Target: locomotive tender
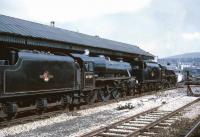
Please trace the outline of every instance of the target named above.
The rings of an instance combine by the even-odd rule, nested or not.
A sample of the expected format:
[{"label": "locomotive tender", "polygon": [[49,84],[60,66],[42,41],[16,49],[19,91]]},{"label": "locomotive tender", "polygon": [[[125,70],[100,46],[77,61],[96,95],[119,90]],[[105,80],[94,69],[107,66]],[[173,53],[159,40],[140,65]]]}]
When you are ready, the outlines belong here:
[{"label": "locomotive tender", "polygon": [[146,61],[128,62],[113,60],[103,56],[99,57],[93,57],[83,54],[73,54],[53,53],[30,50],[19,50],[2,48],[0,51],[0,118],[13,117],[18,113],[35,110],[41,112],[50,107],[57,106],[64,108],[74,107],[72,105],[78,105],[82,102],[85,102],[89,104],[94,103],[97,101],[106,101],[110,99],[116,99],[122,96],[133,95],[138,92],[142,92],[169,87],[176,84],[176,78],[173,72],[154,62],[150,61]]}]

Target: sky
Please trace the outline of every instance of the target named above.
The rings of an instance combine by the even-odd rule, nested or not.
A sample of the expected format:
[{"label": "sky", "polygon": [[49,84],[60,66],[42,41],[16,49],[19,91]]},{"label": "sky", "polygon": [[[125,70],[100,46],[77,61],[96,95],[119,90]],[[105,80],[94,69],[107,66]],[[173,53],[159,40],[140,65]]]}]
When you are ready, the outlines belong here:
[{"label": "sky", "polygon": [[135,45],[136,45],[145,50],[160,58],[190,52],[200,52],[200,16],[199,12],[200,4],[200,0],[0,0],[0,14],[6,15],[23,19],[49,25],[51,21],[55,21],[55,26],[61,28],[91,35],[97,35],[101,37]]}]

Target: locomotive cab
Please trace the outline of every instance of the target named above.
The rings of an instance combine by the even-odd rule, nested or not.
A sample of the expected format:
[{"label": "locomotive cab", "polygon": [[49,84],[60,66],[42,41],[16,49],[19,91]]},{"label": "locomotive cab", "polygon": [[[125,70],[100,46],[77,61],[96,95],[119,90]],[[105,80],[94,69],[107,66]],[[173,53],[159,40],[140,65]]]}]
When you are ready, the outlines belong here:
[{"label": "locomotive cab", "polygon": [[81,85],[81,89],[84,90],[89,90],[89,89],[91,90],[95,88],[95,84],[94,79],[95,81],[94,77],[95,79],[94,70],[94,65],[93,60],[91,60],[89,56],[80,54],[72,54],[72,57],[77,61],[80,66],[81,74],[80,72]]},{"label": "locomotive cab", "polygon": [[83,77],[84,81],[83,79],[84,83],[84,88],[95,88],[94,85],[95,87],[94,82],[94,66],[93,62],[91,62],[87,61],[89,62],[84,62],[84,66]]}]

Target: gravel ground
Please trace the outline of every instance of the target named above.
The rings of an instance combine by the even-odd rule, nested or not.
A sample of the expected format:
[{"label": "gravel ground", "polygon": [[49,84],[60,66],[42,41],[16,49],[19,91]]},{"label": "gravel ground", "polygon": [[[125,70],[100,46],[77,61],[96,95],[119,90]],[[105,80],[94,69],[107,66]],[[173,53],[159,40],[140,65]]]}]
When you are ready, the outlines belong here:
[{"label": "gravel ground", "polygon": [[184,118],[187,118],[192,120],[197,118],[200,117],[200,102],[199,102],[197,103],[196,103],[190,107],[185,109],[186,110],[182,113],[182,117]]},{"label": "gravel ground", "polygon": [[182,106],[183,106],[196,99],[197,99],[197,97],[185,96],[183,97],[181,97],[178,101],[174,101],[167,104],[159,108],[159,110],[169,111],[173,111],[181,107]]},{"label": "gravel ground", "polygon": [[198,86],[191,86],[191,87],[193,94],[198,95],[200,95],[200,86],[196,87]]},{"label": "gravel ground", "polygon": [[[170,90],[160,93],[155,94],[157,95],[150,95],[137,98],[126,101],[122,101],[117,103],[113,103],[105,106],[102,106],[85,110],[77,111],[76,113],[68,114],[61,114],[56,117],[29,123],[21,125],[11,127],[0,130],[0,136],[2,137],[6,136],[25,137],[29,136],[30,137],[36,136],[41,137],[51,136],[52,137],[65,137],[71,136],[69,137],[79,136],[84,133],[90,132],[90,131],[125,118],[149,109],[160,105],[160,104],[169,102],[173,100],[175,102],[169,104],[172,104],[162,108],[163,109],[167,109],[171,108],[171,110],[176,107],[182,106],[182,105],[195,99],[195,97],[187,97],[186,94],[185,89],[177,89],[173,90]],[[118,110],[119,106],[126,106],[127,104],[131,105],[131,109],[125,109]]]}]

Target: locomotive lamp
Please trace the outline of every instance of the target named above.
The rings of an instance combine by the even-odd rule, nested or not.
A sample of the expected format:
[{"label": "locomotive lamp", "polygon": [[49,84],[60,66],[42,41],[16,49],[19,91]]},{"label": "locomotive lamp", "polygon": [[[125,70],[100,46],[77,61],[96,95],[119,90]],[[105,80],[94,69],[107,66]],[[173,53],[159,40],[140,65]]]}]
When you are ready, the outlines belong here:
[{"label": "locomotive lamp", "polygon": [[86,79],[90,79],[93,78],[93,75],[86,75],[85,77]]},{"label": "locomotive lamp", "polygon": [[151,72],[151,76],[154,77],[155,75],[155,73],[153,72]]}]

